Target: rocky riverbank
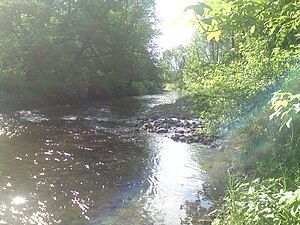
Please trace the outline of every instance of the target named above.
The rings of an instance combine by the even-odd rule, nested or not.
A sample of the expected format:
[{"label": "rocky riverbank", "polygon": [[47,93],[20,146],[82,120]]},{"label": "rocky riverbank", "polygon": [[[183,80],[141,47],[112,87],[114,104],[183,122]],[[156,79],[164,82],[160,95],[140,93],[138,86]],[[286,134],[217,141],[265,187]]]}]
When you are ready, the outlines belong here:
[{"label": "rocky riverbank", "polygon": [[143,130],[149,132],[164,134],[168,137],[175,141],[190,143],[201,143],[215,147],[214,140],[216,139],[213,137],[209,137],[203,134],[205,127],[201,120],[197,118],[197,116],[192,110],[192,103],[186,98],[182,98],[171,104],[165,104],[156,106],[145,112],[138,118],[137,126],[139,130]]}]

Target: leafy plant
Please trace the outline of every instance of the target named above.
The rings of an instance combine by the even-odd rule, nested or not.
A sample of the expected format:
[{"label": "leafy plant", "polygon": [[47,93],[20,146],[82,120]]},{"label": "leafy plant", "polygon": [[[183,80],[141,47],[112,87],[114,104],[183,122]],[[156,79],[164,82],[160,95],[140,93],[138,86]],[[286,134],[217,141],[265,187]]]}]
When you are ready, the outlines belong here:
[{"label": "leafy plant", "polygon": [[272,104],[271,108],[274,109],[275,112],[270,115],[270,120],[274,119],[275,118],[280,118],[282,122],[282,124],[280,128],[280,130],[285,126],[288,128],[290,128],[294,116],[300,112],[300,93],[295,95],[294,95],[289,92],[283,92],[279,91],[279,92],[274,93],[273,97],[271,100],[271,104]]},{"label": "leafy plant", "polygon": [[269,224],[276,225],[282,224],[287,225],[294,225],[300,223],[300,187],[294,191],[287,191],[282,179],[271,179],[263,180],[257,179],[247,182],[246,180],[242,182],[232,177],[230,183],[228,194],[224,199],[224,208],[219,213],[218,217],[214,220],[213,225],[240,225],[257,225],[255,224],[265,225]]},{"label": "leafy plant", "polygon": [[[219,132],[216,128],[221,127],[225,124],[233,123],[248,115],[249,111],[261,106],[257,100],[268,91],[274,90],[278,84],[282,82],[293,71],[299,57],[299,36],[297,32],[300,26],[300,5],[298,1],[277,1],[275,5],[265,0],[229,1],[208,1],[186,8],[195,12],[198,30],[188,52],[183,74],[186,91],[194,101],[195,105],[200,113],[200,117],[207,121],[208,126],[213,133]],[[199,39],[204,44],[198,45]],[[275,32],[278,28],[281,32]]]}]

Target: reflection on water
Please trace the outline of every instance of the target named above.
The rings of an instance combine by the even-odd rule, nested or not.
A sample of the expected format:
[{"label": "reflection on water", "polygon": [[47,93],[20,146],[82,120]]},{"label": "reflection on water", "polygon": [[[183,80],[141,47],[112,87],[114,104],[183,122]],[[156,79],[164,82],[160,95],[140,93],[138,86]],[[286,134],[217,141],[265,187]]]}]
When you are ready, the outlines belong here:
[{"label": "reflection on water", "polygon": [[157,155],[153,159],[156,166],[154,166],[155,172],[153,177],[149,176],[153,183],[148,190],[146,195],[147,201],[146,207],[151,213],[153,219],[159,215],[163,218],[159,219],[166,224],[180,224],[180,219],[184,219],[185,211],[181,209],[186,200],[193,200],[197,194],[197,188],[201,187],[206,174],[202,171],[201,171],[198,164],[194,160],[192,156],[193,151],[200,151],[200,148],[184,143],[179,143],[175,142],[170,139],[159,136],[151,137],[149,143],[151,149],[155,150]]},{"label": "reflection on water", "polygon": [[[157,104],[173,102],[176,97],[162,95],[133,98],[128,98],[92,103],[82,106],[62,106],[30,111],[21,111],[0,115],[0,224],[109,224],[178,224],[186,216],[183,204],[187,201],[194,201],[198,199],[198,192],[205,178],[205,172],[201,170],[194,154],[203,154],[207,156],[207,150],[199,145],[191,145],[175,142],[161,135],[150,134],[135,130],[135,119],[139,113]],[[209,201],[201,201],[202,206],[209,206]]]}]

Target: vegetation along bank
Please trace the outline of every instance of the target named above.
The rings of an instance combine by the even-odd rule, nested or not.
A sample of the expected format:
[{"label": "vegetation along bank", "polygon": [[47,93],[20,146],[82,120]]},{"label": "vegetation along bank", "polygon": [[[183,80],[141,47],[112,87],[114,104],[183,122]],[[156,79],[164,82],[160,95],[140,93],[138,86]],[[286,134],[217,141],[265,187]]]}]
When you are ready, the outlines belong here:
[{"label": "vegetation along bank", "polygon": [[160,65],[163,72],[163,77],[173,87],[184,90],[193,101],[194,109],[205,124],[205,132],[209,135],[223,136],[227,140],[223,147],[224,153],[215,166],[220,171],[228,171],[223,174],[228,177],[227,190],[221,200],[216,199],[217,217],[214,221],[213,225],[264,224],[300,224],[300,121],[300,70],[299,66],[300,46],[300,2],[295,0],[289,1],[282,0],[274,1],[265,0],[221,1],[207,1],[189,6],[186,10],[193,10],[196,18],[195,23],[198,29],[191,44],[187,47],[179,46],[171,50],[164,52]]}]

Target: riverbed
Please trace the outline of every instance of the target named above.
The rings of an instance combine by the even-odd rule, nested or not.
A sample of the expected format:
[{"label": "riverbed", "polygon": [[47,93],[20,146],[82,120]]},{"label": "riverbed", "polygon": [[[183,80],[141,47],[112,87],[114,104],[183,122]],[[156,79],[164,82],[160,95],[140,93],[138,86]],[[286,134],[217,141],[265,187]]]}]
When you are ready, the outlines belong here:
[{"label": "riverbed", "polygon": [[130,97],[90,102],[83,105],[67,105],[4,113],[0,115],[0,224],[38,224],[42,225],[55,224],[75,225],[88,224],[110,225],[155,224],[164,225],[197,224],[200,217],[199,212],[204,211],[211,206],[211,202],[203,193],[203,185],[209,177],[202,164],[214,156],[212,149],[200,143],[191,144],[176,142],[162,134],[151,133],[136,128],[136,122],[140,116],[157,105],[174,103],[177,97],[173,92],[160,95],[153,95],[138,97]]}]

